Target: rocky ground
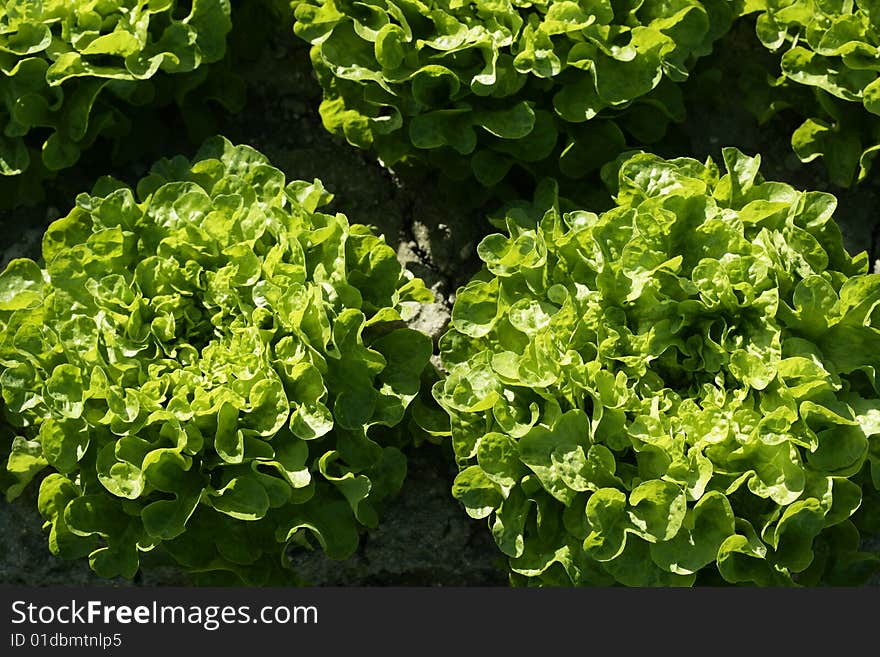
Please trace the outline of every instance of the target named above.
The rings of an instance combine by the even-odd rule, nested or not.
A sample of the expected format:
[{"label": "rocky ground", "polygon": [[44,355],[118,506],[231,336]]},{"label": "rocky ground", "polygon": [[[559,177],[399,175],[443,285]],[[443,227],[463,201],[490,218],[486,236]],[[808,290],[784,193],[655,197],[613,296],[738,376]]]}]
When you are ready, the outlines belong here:
[{"label": "rocky ground", "polygon": [[[436,338],[446,326],[455,290],[479,268],[474,249],[480,238],[492,229],[477,212],[450,204],[431,177],[397,176],[384,169],[370,154],[355,149],[324,131],[317,113],[320,91],[311,75],[306,48],[286,30],[275,35],[244,68],[249,83],[247,106],[237,114],[218,114],[220,131],[235,143],[248,143],[262,152],[291,179],[320,179],[336,196],[331,208],[345,213],[352,221],[374,225],[397,250],[401,261],[430,285],[439,300],[424,310],[416,325]],[[506,585],[506,569],[483,521],[472,521],[449,493],[455,470],[449,446],[426,443],[410,451],[408,476],[402,493],[385,511],[380,527],[366,534],[356,555],[344,562],[334,562],[315,552],[292,555],[297,569],[315,585]],[[879,184],[867,182],[851,190],[832,189],[819,162],[804,166],[793,156],[788,141],[791,130],[784,116],[761,127],[742,110],[696,99],[689,105],[689,122],[677,129],[674,141],[685,155],[720,158],[720,147],[734,144],[747,153],[762,152],[765,176],[805,188],[831,190],[839,196],[838,218],[850,250],[873,252]],[[108,583],[96,577],[84,562],[62,562],[49,554],[36,507],[35,485],[12,503],[0,502],[0,584],[43,585],[91,585]],[[13,257],[38,255],[39,239],[48,223],[69,211],[77,191],[88,190],[98,175],[109,172],[106,158],[88,155],[77,169],[65,173],[43,202],[0,215],[0,269]],[[197,146],[186,137],[186,128],[169,113],[167,132],[156,136],[155,152],[192,156]],[[174,570],[159,567],[139,576],[133,584],[168,585],[188,583]],[[132,183],[147,171],[151,158],[113,166],[114,174]],[[121,579],[112,585],[130,585]]]}]

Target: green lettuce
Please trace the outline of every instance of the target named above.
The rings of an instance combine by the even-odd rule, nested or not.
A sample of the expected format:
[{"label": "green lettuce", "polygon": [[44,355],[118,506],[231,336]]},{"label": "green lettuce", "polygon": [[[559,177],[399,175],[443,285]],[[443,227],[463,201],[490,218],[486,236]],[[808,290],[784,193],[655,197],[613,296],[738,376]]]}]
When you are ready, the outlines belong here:
[{"label": "green lettuce", "polygon": [[395,251],[367,227],[318,210],[332,199],[319,182],[289,181],[257,151],[217,138],[207,141],[191,163],[182,157],[160,161],[134,191],[116,180],[102,179],[91,194],[80,194],[75,209],[49,227],[42,242],[43,263],[17,258],[0,275],[0,384],[6,421],[14,430],[1,482],[11,500],[35,477],[40,476],[39,502],[52,553],[64,558],[88,557],[92,568],[103,577],[134,577],[143,552],[173,557],[187,572],[225,572],[248,584],[294,581],[284,556],[289,546],[320,547],[332,558],[345,558],[356,549],[361,528],[376,526],[382,502],[401,488],[406,469],[400,425],[420,386],[420,376],[432,352],[431,340],[405,324],[433,294],[397,262]]},{"label": "green lettuce", "polygon": [[759,39],[768,50],[780,53],[780,74],[773,86],[782,87],[781,94],[786,96],[785,86],[805,86],[813,91],[813,99],[807,100],[788,103],[806,116],[792,136],[792,147],[804,163],[822,157],[832,180],[839,185],[847,186],[865,179],[880,147],[880,16],[876,3],[864,0],[750,0],[745,10],[757,14],[756,29]]},{"label": "green lettuce", "polygon": [[[225,38],[231,28],[229,0],[196,0],[182,3],[175,0],[10,0],[0,4],[0,177],[20,176],[32,166],[32,159],[39,159],[45,174],[74,166],[83,151],[100,135],[118,137],[129,129],[125,107],[146,104],[163,91],[144,81],[169,75],[193,75],[203,65],[220,60],[225,52]],[[195,76],[174,92],[182,97],[203,79]]]},{"label": "green lettuce", "polygon": [[311,59],[325,94],[320,110],[325,127],[357,147],[374,149],[387,166],[413,163],[430,165],[455,178],[473,177],[488,188],[498,184],[514,166],[546,176],[552,170],[573,178],[598,169],[623,149],[628,135],[645,144],[661,137],[669,120],[683,119],[683,104],[675,83],[685,80],[692,60],[711,51],[712,43],[728,29],[740,4],[731,0],[691,0],[576,3],[568,0],[465,2],[445,0],[378,0],[358,3],[347,0],[302,0],[295,3],[295,34],[312,44]]},{"label": "green lettuce", "polygon": [[513,582],[530,584],[664,586],[729,583],[773,586],[856,583],[880,566],[879,555],[860,552],[860,508],[876,503],[880,481],[880,275],[867,274],[867,256],[847,254],[832,215],[837,201],[831,194],[799,191],[759,176],[760,159],[724,148],[725,174],[713,163],[632,153],[605,168],[617,205],[603,214],[551,207],[532,221],[521,208],[509,214],[506,233],[487,236],[478,247],[484,270],[457,292],[450,328],[439,343],[447,377],[433,386],[433,395],[450,416],[452,440],[460,470],[452,490],[472,517],[486,519],[499,549],[508,557]]}]

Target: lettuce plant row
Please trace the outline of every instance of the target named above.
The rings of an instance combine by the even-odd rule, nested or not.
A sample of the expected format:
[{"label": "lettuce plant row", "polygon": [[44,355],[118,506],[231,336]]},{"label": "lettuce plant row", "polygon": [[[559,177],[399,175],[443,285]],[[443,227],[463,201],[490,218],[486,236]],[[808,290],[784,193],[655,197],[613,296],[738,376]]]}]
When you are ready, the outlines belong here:
[{"label": "lettuce plant row", "polygon": [[510,217],[507,233],[487,236],[477,248],[485,269],[457,294],[450,329],[439,346],[448,377],[434,385],[434,396],[451,417],[451,434],[460,469],[452,491],[473,518],[486,518],[516,581],[570,585],[688,585],[696,583],[779,585],[856,582],[878,568],[878,555],[861,553],[858,508],[876,498],[880,484],[880,399],[878,395],[880,275],[868,274],[866,256],[849,257],[833,219],[835,197],[761,179],[758,160],[726,148],[723,175],[713,163],[636,154],[606,171],[616,194],[616,207],[601,214],[551,208],[530,227]]},{"label": "lettuce plant row", "polygon": [[285,567],[286,546],[319,544],[331,558],[344,558],[356,550],[359,528],[376,526],[381,502],[400,488],[407,468],[396,429],[419,388],[420,374],[431,354],[431,340],[404,324],[433,295],[398,263],[394,251],[366,227],[317,210],[332,199],[319,182],[290,181],[255,150],[220,139],[208,141],[192,163],[181,157],[159,162],[134,191],[113,179],[102,180],[91,194],[81,194],[70,214],[51,225],[42,241],[43,266],[26,259],[13,260],[0,277],[0,378],[5,416],[16,432],[3,473],[8,498],[14,498],[32,478],[40,474],[39,507],[48,528],[50,551],[66,559],[86,556],[99,575],[134,577],[142,554],[154,550],[172,558],[188,572],[226,572],[247,583],[296,581]]},{"label": "lettuce plant row", "polygon": [[[651,144],[663,137],[667,123],[686,119],[680,89],[696,59],[711,53],[715,42],[738,20],[755,20],[757,41],[779,56],[778,72],[746,83],[770,93],[768,102],[758,110],[762,116],[786,106],[802,116],[802,124],[792,133],[792,147],[803,163],[822,158],[832,181],[843,188],[865,179],[880,144],[877,12],[872,2],[832,0],[682,0],[662,3],[610,1],[583,3],[561,0],[534,2],[466,3],[414,0],[355,3],[342,0],[296,0],[295,33],[312,44],[312,62],[325,94],[320,110],[326,128],[358,147],[373,149],[388,167],[418,161],[458,177],[469,175],[491,188],[517,167],[545,175],[550,170],[577,180],[616,156],[628,143]],[[806,97],[798,87],[813,91]]]},{"label": "lettuce plant row", "polygon": [[[683,87],[698,59],[708,57],[735,21],[755,21],[760,55],[779,53],[780,76],[771,75],[763,60],[736,62],[740,50],[715,54],[717,67],[737,66],[745,92],[727,94],[763,118],[788,106],[806,118],[790,140],[802,161],[823,157],[832,183],[866,179],[880,142],[877,9],[867,0],[477,0],[264,0],[247,8],[288,17],[321,88],[320,117],[326,130],[376,154],[393,171],[415,165],[481,184],[496,205],[482,208],[497,229],[475,248],[483,269],[456,292],[448,325],[436,345],[411,322],[436,297],[373,229],[328,211],[332,196],[319,181],[290,180],[255,149],[215,136],[192,157],[163,157],[133,186],[105,175],[44,233],[39,259],[14,258],[0,275],[0,489],[10,501],[35,486],[51,553],[88,562],[99,576],[132,578],[149,563],[172,563],[201,582],[284,584],[302,582],[291,566],[290,550],[318,548],[334,560],[348,558],[404,483],[407,448],[426,434],[451,443],[457,468],[451,494],[472,518],[486,521],[514,585],[832,585],[861,583],[880,569],[880,555],[863,551],[864,535],[880,530],[880,274],[868,274],[868,256],[847,253],[834,217],[836,197],[763,179],[759,159],[726,147],[722,166],[685,157],[667,159],[644,151],[684,116]],[[23,189],[48,171],[72,167],[97,136],[120,136],[157,94],[182,99],[269,20],[234,13],[229,0],[8,0],[0,4],[0,206],[5,182]]]}]

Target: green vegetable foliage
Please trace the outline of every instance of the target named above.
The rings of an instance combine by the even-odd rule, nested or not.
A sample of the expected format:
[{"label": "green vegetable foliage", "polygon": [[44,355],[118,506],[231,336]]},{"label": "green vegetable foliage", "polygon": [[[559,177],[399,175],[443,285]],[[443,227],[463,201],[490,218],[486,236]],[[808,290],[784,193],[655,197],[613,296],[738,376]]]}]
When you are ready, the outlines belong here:
[{"label": "green vegetable foliage", "polygon": [[541,175],[558,170],[562,175],[578,177],[597,169],[624,149],[627,132],[642,143],[659,139],[669,121],[682,119],[684,110],[676,83],[686,79],[692,59],[710,52],[713,41],[727,30],[739,4],[730,0],[645,2],[546,0],[538,1],[378,0],[367,2],[340,0],[305,0],[295,3],[295,34],[312,43],[311,58],[325,95],[320,109],[325,127],[359,148],[374,148],[385,164],[425,162],[455,177],[473,176],[486,187],[496,185],[516,165]]},{"label": "green vegetable foliage", "polygon": [[134,191],[115,180],[104,179],[46,232],[42,245],[43,265],[26,259],[13,260],[0,276],[0,385],[7,422],[15,428],[2,478],[9,499],[41,473],[39,501],[53,553],[65,558],[87,557],[98,575],[133,577],[142,552],[154,551],[173,558],[189,572],[227,572],[248,583],[290,581],[284,556],[287,546],[319,544],[331,558],[344,558],[356,550],[359,528],[376,526],[381,501],[400,490],[407,467],[396,428],[419,388],[419,377],[431,354],[431,339],[404,324],[433,295],[397,262],[395,251],[366,227],[317,210],[332,199],[319,182],[290,182],[257,151],[219,138],[207,141],[192,163],[181,157],[160,161]]},{"label": "green vegetable foliage", "polygon": [[859,510],[875,500],[880,483],[880,275],[867,274],[867,255],[848,256],[833,218],[835,197],[761,179],[758,160],[725,148],[723,176],[714,163],[633,153],[605,170],[618,204],[605,213],[548,211],[529,227],[522,211],[509,217],[507,234],[490,234],[478,248],[485,269],[457,294],[450,329],[439,345],[448,377],[434,386],[434,396],[450,415],[452,438],[460,469],[452,491],[473,518],[486,518],[499,548],[509,559],[513,582],[570,585],[813,584],[858,582],[878,568],[878,555],[860,553]]},{"label": "green vegetable foliage", "polygon": [[864,179],[880,146],[880,15],[877,3],[865,0],[752,0],[747,10],[757,12],[757,35],[766,48],[781,53],[781,73],[777,85],[787,82],[812,88],[816,97],[810,105],[813,111],[792,135],[792,146],[802,161],[807,162],[822,157],[833,181],[843,187]]},{"label": "green vegetable foliage", "polygon": [[160,74],[185,74],[224,57],[226,36],[231,28],[229,0],[194,0],[190,3],[171,0],[10,0],[0,3],[0,173],[8,178],[26,172],[36,157],[47,171],[55,171],[75,165],[82,151],[100,135],[118,136],[128,128],[124,107],[148,103],[157,91],[154,86],[143,82]]}]

